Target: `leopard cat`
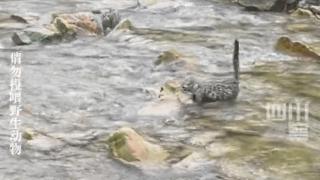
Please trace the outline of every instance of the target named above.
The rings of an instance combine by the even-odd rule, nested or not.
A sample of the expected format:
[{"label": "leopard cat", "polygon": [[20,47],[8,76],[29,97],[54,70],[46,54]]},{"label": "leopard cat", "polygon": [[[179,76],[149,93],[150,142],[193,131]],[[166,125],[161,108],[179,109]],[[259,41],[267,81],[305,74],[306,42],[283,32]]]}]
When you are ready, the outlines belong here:
[{"label": "leopard cat", "polygon": [[233,78],[220,80],[221,81],[203,82],[198,81],[191,77],[186,80],[182,83],[182,88],[184,92],[191,93],[193,101],[199,104],[220,101],[226,101],[236,99],[238,95],[240,90],[239,87],[239,44],[238,40],[235,40],[234,44],[233,63],[234,70],[234,74]]},{"label": "leopard cat", "polygon": [[104,31],[104,34],[106,34],[108,33],[118,25],[121,19],[121,18],[118,11],[113,9],[109,9],[109,10],[102,13],[101,18],[102,23],[102,27]]}]

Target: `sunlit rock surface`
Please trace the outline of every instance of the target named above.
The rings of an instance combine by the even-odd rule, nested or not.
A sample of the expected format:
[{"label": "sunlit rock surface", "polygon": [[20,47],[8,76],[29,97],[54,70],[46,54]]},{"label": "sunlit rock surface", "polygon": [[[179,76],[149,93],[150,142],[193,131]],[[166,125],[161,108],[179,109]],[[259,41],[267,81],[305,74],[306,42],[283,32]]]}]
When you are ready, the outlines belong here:
[{"label": "sunlit rock surface", "polygon": [[133,162],[137,161],[145,163],[163,163],[166,158],[168,157],[168,153],[160,146],[146,141],[143,137],[136,133],[133,129],[129,128],[121,128],[114,133],[108,140],[108,144],[110,148],[112,153],[115,157],[129,162]]}]

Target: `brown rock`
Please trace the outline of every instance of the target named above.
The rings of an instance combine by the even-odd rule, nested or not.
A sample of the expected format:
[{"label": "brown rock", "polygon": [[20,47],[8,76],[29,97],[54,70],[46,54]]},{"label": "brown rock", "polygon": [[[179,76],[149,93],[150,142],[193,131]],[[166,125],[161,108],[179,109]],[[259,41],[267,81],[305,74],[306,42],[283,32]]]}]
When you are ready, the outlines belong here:
[{"label": "brown rock", "polygon": [[163,162],[168,157],[168,153],[161,146],[151,143],[147,141],[141,136],[137,132],[130,128],[125,127],[116,131],[108,140],[108,144],[110,148],[113,155],[123,161],[130,162],[134,162],[155,163],[159,163]]},{"label": "brown rock", "polygon": [[292,41],[290,38],[286,37],[283,37],[279,38],[276,45],[276,49],[278,50],[286,53],[299,55],[311,57],[316,59],[320,59],[320,42],[314,43],[296,42]]}]

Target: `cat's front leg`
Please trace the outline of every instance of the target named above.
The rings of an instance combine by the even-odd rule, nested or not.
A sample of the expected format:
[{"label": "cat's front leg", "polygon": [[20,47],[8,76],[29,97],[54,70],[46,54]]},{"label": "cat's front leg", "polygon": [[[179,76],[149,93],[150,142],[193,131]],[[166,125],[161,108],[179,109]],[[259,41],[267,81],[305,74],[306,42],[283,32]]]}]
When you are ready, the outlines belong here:
[{"label": "cat's front leg", "polygon": [[193,101],[197,103],[198,104],[202,104],[203,102],[203,93],[200,91],[196,91],[193,95]]}]

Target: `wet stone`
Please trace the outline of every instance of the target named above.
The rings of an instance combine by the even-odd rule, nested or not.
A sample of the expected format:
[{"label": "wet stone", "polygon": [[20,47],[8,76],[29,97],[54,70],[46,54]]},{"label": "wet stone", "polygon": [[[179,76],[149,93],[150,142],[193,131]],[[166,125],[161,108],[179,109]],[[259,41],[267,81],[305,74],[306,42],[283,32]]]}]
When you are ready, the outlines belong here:
[{"label": "wet stone", "polygon": [[15,32],[12,36],[12,38],[11,36],[13,42],[17,45],[27,45],[32,43],[32,42],[28,35],[24,32]]},{"label": "wet stone", "polygon": [[320,42],[308,43],[304,42],[294,41],[287,37],[280,37],[277,42],[276,47],[277,50],[281,51],[286,53],[299,55],[311,57],[316,59],[320,59]]}]

